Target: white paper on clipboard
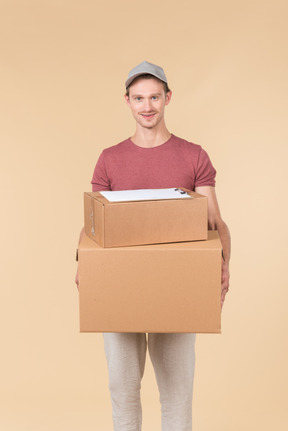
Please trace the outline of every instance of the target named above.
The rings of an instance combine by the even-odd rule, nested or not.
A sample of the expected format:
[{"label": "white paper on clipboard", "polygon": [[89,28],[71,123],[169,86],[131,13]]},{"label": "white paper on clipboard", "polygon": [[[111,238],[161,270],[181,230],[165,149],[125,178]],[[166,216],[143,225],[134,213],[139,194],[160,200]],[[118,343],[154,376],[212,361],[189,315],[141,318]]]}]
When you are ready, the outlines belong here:
[{"label": "white paper on clipboard", "polygon": [[106,198],[110,202],[133,201],[158,200],[171,199],[175,199],[192,198],[190,195],[180,189],[176,188],[169,188],[165,189],[141,189],[135,190],[113,191],[101,191],[100,194]]}]

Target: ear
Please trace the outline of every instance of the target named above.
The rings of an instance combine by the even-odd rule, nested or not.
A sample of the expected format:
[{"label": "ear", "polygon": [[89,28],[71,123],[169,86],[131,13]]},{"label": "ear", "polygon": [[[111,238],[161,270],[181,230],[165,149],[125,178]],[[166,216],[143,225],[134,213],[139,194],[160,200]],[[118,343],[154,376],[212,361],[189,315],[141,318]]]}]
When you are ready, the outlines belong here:
[{"label": "ear", "polygon": [[172,91],[170,90],[166,95],[165,101],[165,105],[168,105],[169,104],[172,97]]},{"label": "ear", "polygon": [[130,102],[129,95],[128,97],[125,93],[124,96],[124,97],[128,106],[130,106]]}]

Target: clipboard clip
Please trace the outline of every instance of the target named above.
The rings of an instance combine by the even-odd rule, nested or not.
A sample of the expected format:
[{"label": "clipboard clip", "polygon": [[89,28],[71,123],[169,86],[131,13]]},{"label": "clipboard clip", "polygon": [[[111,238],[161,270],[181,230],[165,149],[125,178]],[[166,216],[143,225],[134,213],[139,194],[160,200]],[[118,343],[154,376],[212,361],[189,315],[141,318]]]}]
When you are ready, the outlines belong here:
[{"label": "clipboard clip", "polygon": [[189,194],[187,192],[182,190],[178,188],[175,188],[174,191],[178,191],[179,193],[183,195],[184,194]]}]

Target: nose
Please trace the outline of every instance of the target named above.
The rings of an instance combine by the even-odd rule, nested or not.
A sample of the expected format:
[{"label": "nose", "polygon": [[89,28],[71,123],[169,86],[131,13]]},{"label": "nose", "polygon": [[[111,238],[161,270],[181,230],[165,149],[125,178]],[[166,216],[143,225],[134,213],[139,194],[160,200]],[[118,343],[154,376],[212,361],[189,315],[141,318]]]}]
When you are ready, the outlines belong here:
[{"label": "nose", "polygon": [[144,99],[144,110],[145,112],[149,112],[153,109],[151,107],[152,105],[151,100],[148,98],[146,99]]}]

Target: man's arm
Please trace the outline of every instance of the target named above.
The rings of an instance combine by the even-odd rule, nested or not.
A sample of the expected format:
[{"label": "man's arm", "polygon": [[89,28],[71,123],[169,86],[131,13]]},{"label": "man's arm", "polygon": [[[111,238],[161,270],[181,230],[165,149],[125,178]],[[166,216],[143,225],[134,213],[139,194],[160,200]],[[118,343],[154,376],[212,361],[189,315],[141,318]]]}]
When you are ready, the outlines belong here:
[{"label": "man's arm", "polygon": [[226,294],[229,289],[229,265],[231,249],[231,242],[229,229],[225,223],[222,219],[216,195],[215,188],[208,186],[201,186],[195,188],[195,192],[207,196],[208,200],[208,230],[217,230],[222,244],[223,249],[222,270],[222,276],[221,305],[222,307],[224,302]]},{"label": "man's arm", "polygon": [[[92,191],[94,192],[107,190],[111,190],[109,177],[107,177],[104,159],[104,153],[102,152],[96,164],[93,175],[92,182],[91,180],[92,186]],[[83,227],[80,233],[80,235],[78,244],[78,246],[80,242],[84,235],[85,231],[84,227]],[[77,270],[75,278],[75,282],[77,286],[77,288],[79,288],[78,267]]]}]

